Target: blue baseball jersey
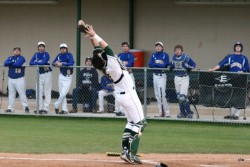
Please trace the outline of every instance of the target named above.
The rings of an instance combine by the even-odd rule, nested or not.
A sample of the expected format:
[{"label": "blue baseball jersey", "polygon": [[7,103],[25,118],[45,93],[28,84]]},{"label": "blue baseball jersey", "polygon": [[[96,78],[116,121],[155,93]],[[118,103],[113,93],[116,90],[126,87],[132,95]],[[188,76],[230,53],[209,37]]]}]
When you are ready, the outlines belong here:
[{"label": "blue baseball jersey", "polygon": [[[167,68],[169,64],[169,55],[166,53],[162,51],[163,52],[155,52],[153,53],[149,62],[149,67],[152,68]],[[154,70],[154,73],[158,74],[162,73],[162,70]],[[163,64],[159,63],[159,61],[163,61]]]},{"label": "blue baseball jersey", "polygon": [[[54,61],[52,63],[53,66],[55,66],[55,62],[58,61],[62,63],[62,66],[73,66],[75,62],[74,61],[73,55],[71,53],[67,52],[65,53],[59,53],[56,57]],[[60,67],[60,71],[62,75],[66,76],[67,75],[71,75],[73,72],[73,68],[71,67]]]},{"label": "blue baseball jersey", "polygon": [[241,54],[240,55],[232,54],[233,55],[226,56],[218,65],[221,67],[225,66],[229,66],[229,71],[234,72],[249,72],[249,64],[248,60],[246,56]]},{"label": "blue baseball jersey", "polygon": [[118,58],[122,61],[126,61],[129,63],[125,66],[128,67],[133,67],[134,65],[134,55],[130,52],[126,53],[120,53],[118,56]]},{"label": "blue baseball jersey", "polygon": [[8,77],[12,79],[15,79],[20,78],[25,76],[25,67],[23,66],[25,62],[25,58],[21,55],[17,55],[19,56],[11,56],[6,59],[8,60],[5,60],[4,65],[5,67],[9,67],[8,73]]},{"label": "blue baseball jersey", "polygon": [[107,84],[112,84],[113,83],[112,79],[110,79],[107,75],[103,75],[105,76],[102,76],[100,86],[101,84],[101,89],[108,90],[106,91],[111,92],[115,90],[110,86]]},{"label": "blue baseball jersey", "polygon": [[96,69],[94,68],[89,69],[85,68],[81,70],[79,75],[78,84],[77,82],[78,87],[84,86],[85,85],[89,86],[90,85],[93,87],[98,89],[99,87],[98,77],[98,73]]},{"label": "blue baseball jersey", "polygon": [[[33,56],[30,61],[30,65],[50,65],[49,60],[50,60],[50,56],[48,52],[44,51],[46,52],[36,52]],[[52,71],[51,67],[39,67],[39,73],[42,74],[47,72]]]},{"label": "blue baseball jersey", "polygon": [[187,69],[191,68],[192,69],[196,67],[196,63],[190,58],[190,56],[184,53],[182,55],[178,56],[175,54],[173,55],[172,60],[170,67],[171,69],[175,69],[175,71],[174,72],[176,76],[183,76],[188,75],[187,70]]}]

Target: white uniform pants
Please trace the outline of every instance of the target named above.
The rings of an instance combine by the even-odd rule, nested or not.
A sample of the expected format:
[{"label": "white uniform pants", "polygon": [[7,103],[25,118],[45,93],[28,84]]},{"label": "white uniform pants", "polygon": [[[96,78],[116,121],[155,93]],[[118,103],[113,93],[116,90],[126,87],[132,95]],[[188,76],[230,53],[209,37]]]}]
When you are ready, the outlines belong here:
[{"label": "white uniform pants", "polygon": [[125,114],[127,118],[127,121],[130,122],[137,123],[143,120],[144,119],[144,115],[141,103],[135,90],[134,88],[133,90],[129,90],[124,93],[126,94],[119,94],[119,92],[117,92],[115,97],[117,100],[117,101],[121,107],[122,107]]},{"label": "white uniform pants", "polygon": [[[115,110],[118,112],[119,111],[124,112],[122,106],[121,107],[118,103]],[[128,74],[131,76],[131,77],[133,81],[134,88],[136,89],[135,80],[133,73],[132,72]]]},{"label": "white uniform pants", "polygon": [[66,96],[69,91],[71,85],[72,79],[72,75],[66,76],[65,76],[61,74],[60,73],[58,79],[58,83],[59,91],[60,95],[58,99],[54,104],[56,109],[59,109],[59,107],[62,103],[62,110],[68,112],[67,103],[67,101]]},{"label": "white uniform pants", "polygon": [[109,95],[113,95],[115,98],[115,110],[119,109],[118,108],[117,101],[115,95],[115,93],[113,92],[108,92],[104,90],[100,90],[98,93],[99,103],[99,109],[100,111],[104,111],[104,97]]},{"label": "white uniform pants", "polygon": [[182,94],[187,96],[188,95],[189,81],[189,76],[179,77],[180,76],[175,76],[174,78],[175,88],[177,93]]},{"label": "white uniform pants", "polygon": [[168,104],[166,98],[166,84],[167,78],[166,74],[159,75],[153,74],[154,89],[156,100],[157,98],[159,113],[161,116],[162,112],[162,105],[163,107],[163,108],[165,116],[169,116],[170,115],[169,110]]},{"label": "white uniform pants", "polygon": [[15,79],[13,79],[9,78],[8,81],[8,89],[9,93],[8,98],[9,102],[8,109],[12,110],[13,112],[14,108],[16,95],[16,91],[18,92],[19,96],[23,109],[26,109],[24,108],[29,106],[28,105],[26,94],[26,87],[25,78],[23,77]]},{"label": "white uniform pants", "polygon": [[233,107],[229,109],[230,111],[230,115],[233,116],[240,116],[241,109],[237,109]]},{"label": "white uniform pants", "polygon": [[[51,100],[51,89],[52,85],[51,78],[52,72],[45,72],[47,73],[39,74],[39,110],[43,110],[50,111],[50,107],[49,107]],[[43,99],[43,96],[45,96],[45,99]],[[37,86],[36,89],[37,91]],[[37,95],[38,97],[38,94]]]},{"label": "white uniform pants", "polygon": [[133,73],[132,72],[128,75],[130,75],[133,81],[134,86],[135,88],[135,79]]}]

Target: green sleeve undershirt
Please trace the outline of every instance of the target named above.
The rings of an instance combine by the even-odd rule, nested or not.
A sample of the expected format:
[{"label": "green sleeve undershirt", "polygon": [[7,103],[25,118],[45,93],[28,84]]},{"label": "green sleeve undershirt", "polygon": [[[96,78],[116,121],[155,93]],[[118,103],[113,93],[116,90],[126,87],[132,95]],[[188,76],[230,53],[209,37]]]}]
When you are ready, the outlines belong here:
[{"label": "green sleeve undershirt", "polygon": [[[114,56],[115,56],[113,51],[112,50],[109,46],[107,46],[104,48],[104,52],[105,51],[107,55]],[[99,46],[95,46],[94,49],[103,49]]]},{"label": "green sleeve undershirt", "polygon": [[113,50],[108,46],[107,45],[104,49],[104,50],[106,53],[106,54],[114,57],[115,56]]}]

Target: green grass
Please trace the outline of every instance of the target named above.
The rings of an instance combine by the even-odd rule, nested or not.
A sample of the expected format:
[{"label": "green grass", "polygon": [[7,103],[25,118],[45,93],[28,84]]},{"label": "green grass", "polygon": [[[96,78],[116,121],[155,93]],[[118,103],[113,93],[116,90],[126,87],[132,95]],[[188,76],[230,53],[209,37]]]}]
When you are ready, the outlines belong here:
[{"label": "green grass", "polygon": [[[0,115],[0,152],[33,153],[104,153],[108,151],[114,151],[119,152],[122,135],[126,121],[125,119],[111,119],[87,118],[46,117],[26,116],[12,116]],[[150,120],[142,136],[139,152],[146,153],[225,153],[250,154],[250,133],[249,129],[250,125],[223,124],[188,122],[166,121],[154,121]]]}]

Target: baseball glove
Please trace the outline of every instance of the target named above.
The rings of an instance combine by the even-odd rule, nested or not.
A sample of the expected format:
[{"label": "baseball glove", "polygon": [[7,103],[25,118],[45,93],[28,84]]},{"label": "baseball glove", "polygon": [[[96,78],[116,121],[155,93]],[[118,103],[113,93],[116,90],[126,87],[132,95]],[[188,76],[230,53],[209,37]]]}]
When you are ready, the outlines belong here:
[{"label": "baseball glove", "polygon": [[78,25],[78,30],[79,28],[80,32],[85,33],[86,33],[86,32],[88,25],[84,23],[84,21],[83,20],[79,20]]}]

